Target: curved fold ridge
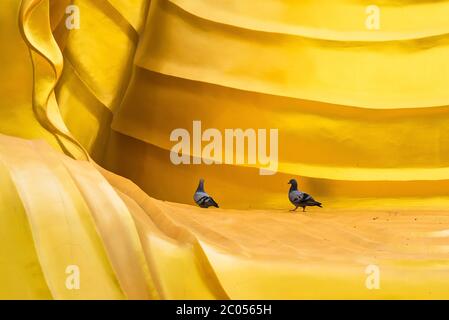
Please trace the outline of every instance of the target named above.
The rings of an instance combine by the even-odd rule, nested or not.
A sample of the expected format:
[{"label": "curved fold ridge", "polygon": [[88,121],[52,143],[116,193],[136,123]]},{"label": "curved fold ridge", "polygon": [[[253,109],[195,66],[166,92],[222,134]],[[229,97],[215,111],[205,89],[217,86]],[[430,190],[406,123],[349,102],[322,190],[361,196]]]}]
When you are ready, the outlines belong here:
[{"label": "curved fold ridge", "polygon": [[[193,121],[201,120],[201,134],[209,128],[218,129],[223,136],[227,128],[239,128],[246,129],[271,128],[279,130],[279,172],[324,179],[380,181],[385,180],[405,181],[410,180],[449,180],[449,135],[446,131],[449,107],[435,108],[384,110],[361,109],[269,95],[239,90],[167,76],[137,68],[121,108],[115,113],[112,128],[116,131],[168,151],[176,144],[169,139],[171,132],[177,128],[185,128],[190,134],[190,142],[193,138]],[[223,139],[220,149],[222,155],[226,155],[226,144]],[[192,155],[191,149],[185,154]],[[203,147],[209,143],[203,141]],[[166,162],[171,161],[167,155]]]},{"label": "curved fold ridge", "polygon": [[29,51],[28,45],[24,40],[18,23],[21,1],[17,0],[13,1],[4,1],[1,3],[0,16],[0,28],[5,31],[0,33],[0,42],[8,45],[7,49],[0,51],[1,78],[0,95],[0,131],[5,134],[30,139],[43,138],[52,144],[55,148],[59,148],[58,143],[53,134],[49,132],[37,121],[34,113],[32,104],[33,86],[33,67]]},{"label": "curved fold ridge", "polygon": [[196,1],[182,0],[168,0],[184,10],[199,17],[216,22],[250,30],[293,35],[315,39],[346,41],[382,41],[409,40],[448,34],[449,30],[449,23],[446,15],[449,10],[449,2],[445,1],[410,2],[384,1],[375,6],[379,9],[380,30],[369,30],[365,23],[368,17],[367,11],[371,3],[364,1],[351,1],[347,0],[339,1],[326,0],[312,1],[283,1],[269,0],[260,5],[257,0],[242,1],[236,0],[228,1],[220,0],[216,1],[200,0]]},{"label": "curved fold ridge", "polygon": [[[229,298],[227,294],[223,289],[203,250],[201,242],[187,229],[170,219],[165,211],[165,205],[161,205],[158,201],[151,198],[138,187],[128,180],[100,168],[101,171],[113,186],[125,195],[128,202],[132,199],[141,210],[133,210],[133,215],[140,233],[144,248],[146,248],[147,259],[155,277],[159,280],[158,286],[164,297],[170,299],[192,298],[197,299],[225,299]],[[190,275],[180,282],[171,276],[180,272]]]},{"label": "curved fold ridge", "polygon": [[[448,260],[445,252],[439,249],[444,242],[427,237],[428,231],[437,230],[441,224],[447,223],[449,217],[442,211],[428,211],[423,216],[422,211],[385,211],[381,210],[365,212],[343,210],[328,212],[317,212],[309,216],[294,216],[286,212],[262,210],[258,211],[222,210],[203,210],[190,206],[152,200],[130,183],[107,173],[108,180],[115,186],[137,201],[148,214],[145,218],[160,216],[154,221],[157,226],[165,225],[166,230],[173,223],[186,230],[200,242],[203,252],[223,288],[232,299],[246,299],[254,297],[261,299],[292,298],[334,298],[337,291],[340,298],[400,298],[405,291],[410,298],[426,297],[429,291],[418,288],[430,289],[432,297],[446,297],[447,281],[441,282],[441,277],[447,275]],[[360,285],[360,278],[368,264],[382,265],[382,290],[373,292]],[[175,255],[174,247],[165,245],[164,250]],[[238,251],[234,246],[234,242],[239,244]],[[326,280],[322,278],[323,273],[327,275]],[[416,224],[414,219],[419,219],[420,223]],[[373,224],[373,215],[377,222]]]},{"label": "curved fold ridge", "polygon": [[82,79],[73,68],[69,60],[65,59],[65,67],[62,75],[55,92],[62,116],[67,126],[76,139],[84,146],[94,160],[99,161],[103,158],[104,151],[107,147],[107,140],[109,135],[112,116],[112,112],[104,105],[100,101],[95,95],[93,91],[82,81]]},{"label": "curved fold ridge", "polygon": [[150,0],[108,0],[124,18],[129,24],[133,26],[134,30],[139,33],[140,33],[144,25],[146,18],[147,11],[150,4]]},{"label": "curved fold ridge", "polygon": [[118,280],[124,292],[129,299],[148,299],[157,297],[157,293],[146,264],[144,254],[142,249],[134,222],[128,209],[122,200],[104,178],[95,170],[93,170],[92,164],[87,162],[76,162],[71,159],[63,159],[64,166],[68,168],[70,175],[78,187],[87,203],[91,213],[95,221],[95,225],[101,236],[109,259],[117,275]]},{"label": "curved fold ridge", "polygon": [[[117,133],[112,133],[110,140],[110,146],[107,151],[105,167],[112,171],[129,178],[137,184],[147,193],[156,198],[181,203],[192,203],[192,190],[195,190],[199,178],[206,176],[209,190],[220,190],[216,200],[223,207],[247,209],[253,208],[260,209],[267,208],[276,209],[285,208],[287,199],[286,194],[287,190],[286,183],[289,179],[294,178],[298,180],[302,189],[307,191],[323,200],[327,207],[338,208],[371,208],[375,207],[390,208],[406,207],[443,208],[448,205],[448,195],[449,179],[426,180],[424,176],[422,180],[378,180],[375,175],[376,171],[372,172],[368,169],[362,170],[359,180],[352,180],[350,176],[345,179],[321,178],[312,177],[308,174],[319,174],[321,171],[301,171],[298,175],[281,171],[271,176],[261,176],[258,169],[254,168],[234,165],[210,165],[202,164],[190,165],[188,170],[182,165],[175,166],[170,161],[170,152],[139,140]],[[167,172],[176,177],[176,184],[166,178]],[[123,161],[123,154],[128,155],[127,160]],[[408,172],[412,177],[415,172]]]},{"label": "curved fold ridge", "polygon": [[449,62],[446,58],[449,53],[449,36],[439,36],[417,40],[374,43],[370,42],[332,41],[319,40],[245,30],[208,21],[189,14],[168,1],[153,1],[147,22],[147,30],[141,40],[136,56],[136,65],[168,75],[220,85],[244,90],[308,100],[372,109],[421,108],[449,105],[449,100],[447,96]]},{"label": "curved fold ridge", "polygon": [[9,171],[8,167],[3,164],[3,160],[0,158],[0,183],[2,192],[0,194],[0,233],[3,240],[0,245],[0,281],[1,285],[0,294],[0,299],[48,299],[52,298],[39,261],[29,223],[24,208]]},{"label": "curved fold ridge", "polygon": [[79,30],[72,30],[65,44],[64,56],[69,59],[73,67],[86,85],[90,88],[104,105],[112,111],[118,106],[126,89],[131,70],[132,62],[137,41],[136,32],[129,23],[120,16],[107,0],[96,2],[85,0],[77,0],[73,3],[78,6],[83,14],[83,24]]},{"label": "curved fold ridge", "polygon": [[[0,156],[10,173],[26,212],[31,228],[39,262],[53,298],[60,299],[100,298],[115,299],[123,297],[122,291],[117,285],[115,277],[104,250],[89,209],[78,188],[59,159],[61,155],[46,145],[41,146],[31,142],[4,136],[0,136]],[[73,265],[77,266],[82,276],[82,285],[79,290],[70,290],[66,285],[66,268]]]},{"label": "curved fold ridge", "polygon": [[20,26],[24,36],[24,40],[28,43],[34,71],[33,107],[37,120],[48,130],[56,136],[64,149],[75,157],[80,158],[89,158],[89,156],[79,143],[72,137],[61,118],[57,104],[55,99],[53,90],[62,72],[63,64],[63,60],[62,55],[52,35],[49,20],[49,0],[23,0],[20,13]]},{"label": "curved fold ridge", "polygon": [[72,2],[72,0],[50,0],[50,6],[49,10],[50,12],[50,16],[51,30],[54,32],[57,27],[62,24],[66,25],[65,24],[66,13],[66,9]]}]

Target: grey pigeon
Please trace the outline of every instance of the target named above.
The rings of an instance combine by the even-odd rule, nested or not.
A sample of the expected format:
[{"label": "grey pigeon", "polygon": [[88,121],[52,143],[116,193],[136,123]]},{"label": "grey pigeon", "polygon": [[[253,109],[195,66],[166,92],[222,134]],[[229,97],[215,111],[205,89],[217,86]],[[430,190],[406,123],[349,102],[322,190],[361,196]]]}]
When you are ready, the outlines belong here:
[{"label": "grey pigeon", "polygon": [[296,208],[290,211],[296,211],[298,207],[302,207],[304,212],[306,207],[309,206],[315,206],[322,207],[321,203],[314,200],[309,194],[299,191],[297,181],[294,179],[292,179],[287,183],[291,185],[288,196],[290,201],[295,207]]},{"label": "grey pigeon", "polygon": [[199,184],[196,191],[194,195],[194,200],[196,204],[202,208],[207,208],[211,206],[213,206],[217,208],[219,208],[218,204],[214,201],[212,197],[207,194],[204,190],[204,179],[200,179]]}]

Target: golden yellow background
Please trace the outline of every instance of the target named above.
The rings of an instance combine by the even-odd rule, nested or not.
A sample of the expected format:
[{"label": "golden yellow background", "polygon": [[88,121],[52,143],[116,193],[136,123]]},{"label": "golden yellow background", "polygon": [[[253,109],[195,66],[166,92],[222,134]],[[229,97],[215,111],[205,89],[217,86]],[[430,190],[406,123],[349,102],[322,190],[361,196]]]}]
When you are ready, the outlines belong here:
[{"label": "golden yellow background", "polygon": [[[449,1],[258,0],[2,0],[0,10],[0,298],[58,299],[335,298],[449,298],[449,65]],[[170,132],[176,128],[191,128],[193,120],[201,120],[204,128],[279,128],[279,172],[272,176],[260,176],[257,166],[215,165],[174,166],[170,161]],[[324,209],[309,208],[310,213],[294,215],[288,212],[287,181],[294,176],[302,189],[324,203]],[[206,178],[206,188],[224,209],[202,210],[192,206],[192,196],[199,178]],[[380,7],[381,30],[366,30],[366,6],[374,4]],[[365,268],[372,263],[381,269],[381,289],[367,290]],[[68,291],[66,267],[70,265],[80,266],[81,289]],[[80,7],[81,29],[68,30],[66,8],[72,4]]]}]

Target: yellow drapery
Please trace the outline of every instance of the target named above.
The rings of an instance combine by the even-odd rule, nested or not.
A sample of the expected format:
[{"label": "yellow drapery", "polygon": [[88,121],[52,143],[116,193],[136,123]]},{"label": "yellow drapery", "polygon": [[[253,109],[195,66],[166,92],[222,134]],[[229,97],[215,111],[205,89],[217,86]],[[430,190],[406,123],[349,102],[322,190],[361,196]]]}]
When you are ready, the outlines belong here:
[{"label": "yellow drapery", "polygon": [[[262,7],[254,1],[120,0],[10,0],[0,3],[1,38],[0,161],[1,209],[0,298],[103,298],[108,299],[215,298],[448,298],[448,168],[447,131],[448,37],[448,1],[382,1],[382,28],[377,32],[364,28],[366,1],[266,1]],[[173,166],[169,160],[171,129],[190,128],[193,120],[201,120],[205,128],[278,128],[280,133],[279,174],[259,177],[257,168],[242,166]],[[286,181],[297,176],[303,188],[323,200],[327,208],[310,216],[293,216],[287,212]],[[189,203],[198,177],[207,176],[207,187],[215,191],[224,210],[203,211],[181,203]],[[381,266],[382,290],[366,290],[364,269],[369,263]],[[69,4],[80,7],[81,29],[67,30],[65,9]],[[78,265],[82,276],[79,291],[66,288],[66,267]],[[106,169],[133,180],[142,188]]]}]

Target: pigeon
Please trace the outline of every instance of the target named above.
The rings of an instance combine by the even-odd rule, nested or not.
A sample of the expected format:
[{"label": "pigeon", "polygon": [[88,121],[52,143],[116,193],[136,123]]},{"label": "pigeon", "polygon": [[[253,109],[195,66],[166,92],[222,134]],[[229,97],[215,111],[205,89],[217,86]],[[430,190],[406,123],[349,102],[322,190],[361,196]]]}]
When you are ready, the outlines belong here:
[{"label": "pigeon", "polygon": [[303,212],[305,212],[305,208],[308,206],[315,206],[322,207],[321,203],[314,200],[309,194],[299,191],[297,181],[294,179],[292,179],[287,183],[291,185],[288,196],[290,201],[295,207],[295,209],[289,211],[296,211],[298,207],[302,207],[303,208]]},{"label": "pigeon", "polygon": [[211,206],[213,206],[217,208],[219,208],[218,204],[214,201],[212,197],[207,194],[204,190],[204,179],[200,179],[199,184],[196,191],[194,195],[194,200],[196,204],[202,208],[207,208]]}]

